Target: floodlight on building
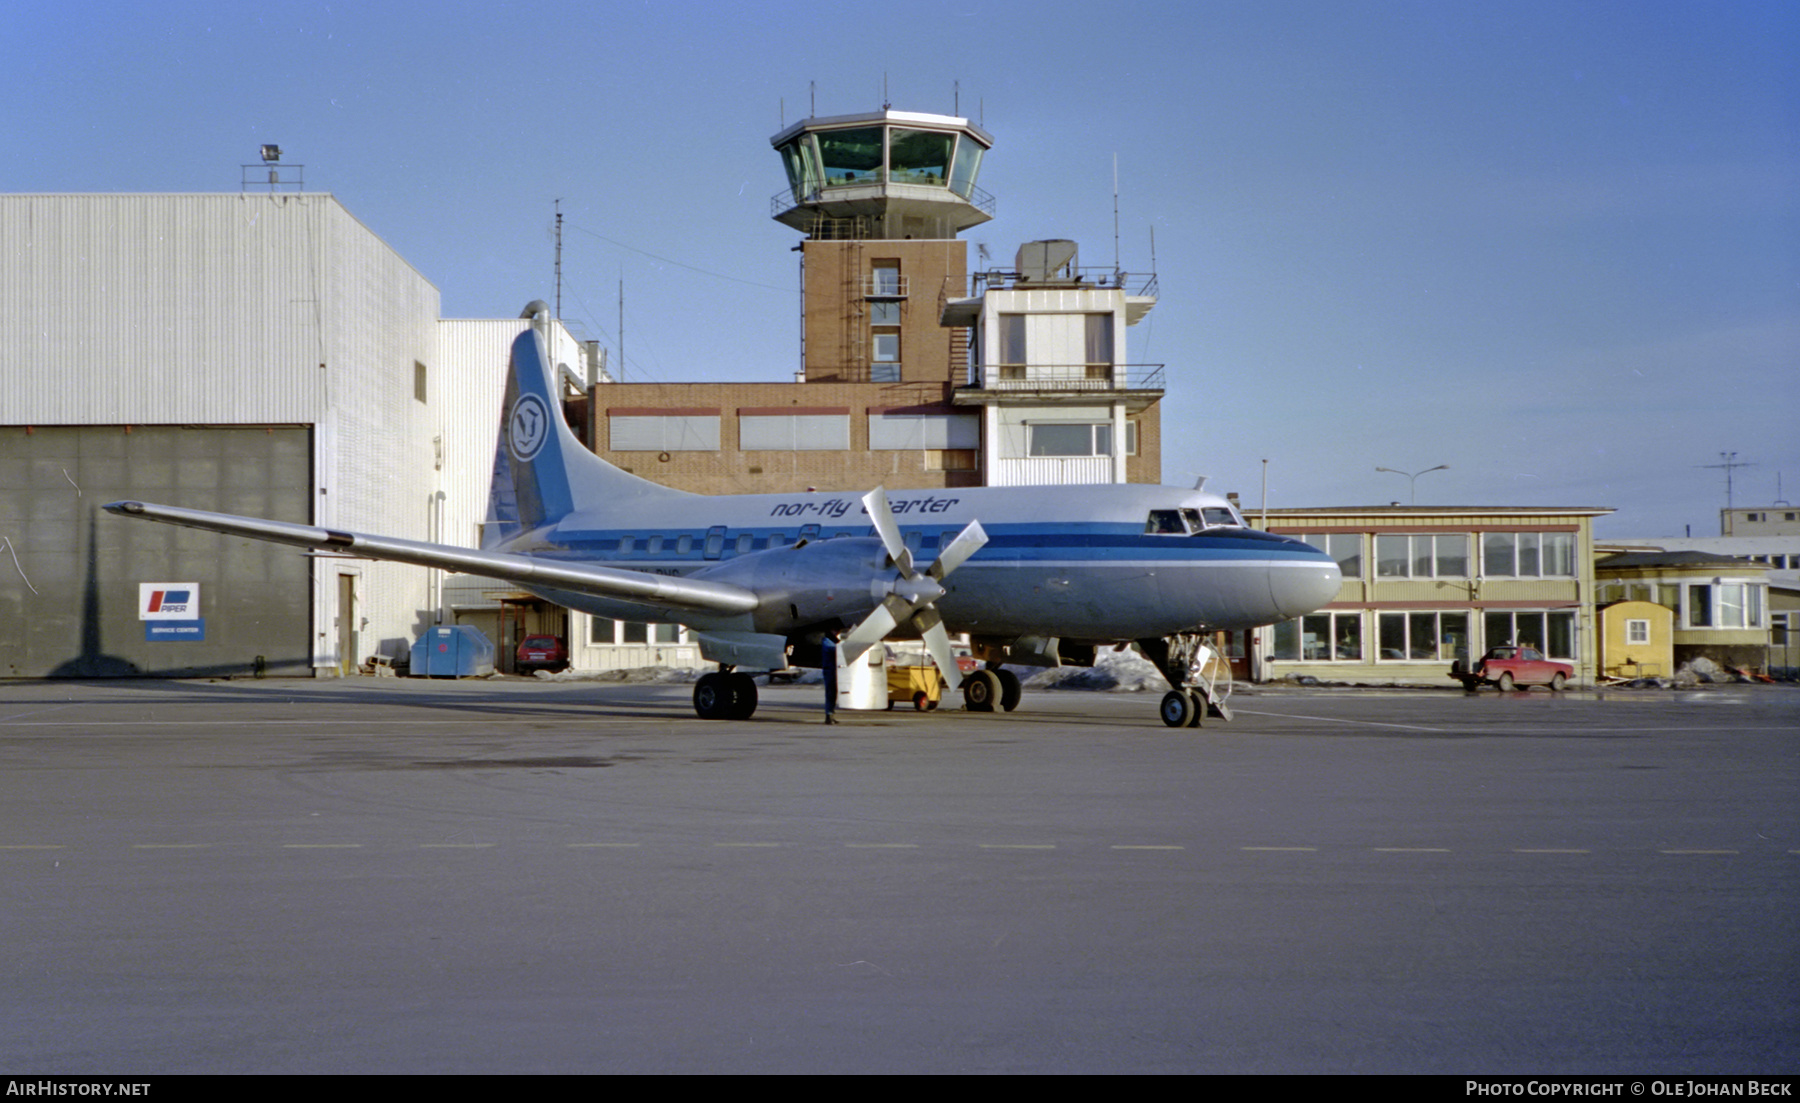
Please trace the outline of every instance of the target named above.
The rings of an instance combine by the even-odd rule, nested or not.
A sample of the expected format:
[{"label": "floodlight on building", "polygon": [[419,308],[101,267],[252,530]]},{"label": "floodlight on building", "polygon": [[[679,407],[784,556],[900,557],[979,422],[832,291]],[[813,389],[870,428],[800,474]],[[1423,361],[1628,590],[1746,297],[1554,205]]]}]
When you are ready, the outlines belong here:
[{"label": "floodlight on building", "polygon": [[279,161],[281,155],[281,151],[279,145],[269,144],[263,144],[260,148],[261,159],[266,163],[271,163]]}]

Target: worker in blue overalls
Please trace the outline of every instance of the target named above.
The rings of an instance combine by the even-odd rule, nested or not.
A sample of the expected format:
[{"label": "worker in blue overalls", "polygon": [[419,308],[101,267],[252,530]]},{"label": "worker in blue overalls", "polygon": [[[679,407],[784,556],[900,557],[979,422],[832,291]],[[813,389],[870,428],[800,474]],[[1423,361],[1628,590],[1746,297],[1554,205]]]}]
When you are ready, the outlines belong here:
[{"label": "worker in blue overalls", "polygon": [[838,642],[835,632],[827,632],[822,642],[822,663],[825,695],[823,724],[838,724],[835,714],[838,691]]}]

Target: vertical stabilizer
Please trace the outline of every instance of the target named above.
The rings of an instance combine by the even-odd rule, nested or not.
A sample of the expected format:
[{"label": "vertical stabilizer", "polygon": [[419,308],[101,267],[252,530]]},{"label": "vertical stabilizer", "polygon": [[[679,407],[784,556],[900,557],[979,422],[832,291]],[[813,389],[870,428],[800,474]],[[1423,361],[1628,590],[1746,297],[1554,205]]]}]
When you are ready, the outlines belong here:
[{"label": "vertical stabilizer", "polygon": [[581,444],[564,419],[562,403],[543,337],[535,321],[513,343],[496,449],[483,547],[492,548],[524,533],[555,524],[574,512],[603,514],[647,497],[688,496],[683,492],[645,481],[604,461]]}]

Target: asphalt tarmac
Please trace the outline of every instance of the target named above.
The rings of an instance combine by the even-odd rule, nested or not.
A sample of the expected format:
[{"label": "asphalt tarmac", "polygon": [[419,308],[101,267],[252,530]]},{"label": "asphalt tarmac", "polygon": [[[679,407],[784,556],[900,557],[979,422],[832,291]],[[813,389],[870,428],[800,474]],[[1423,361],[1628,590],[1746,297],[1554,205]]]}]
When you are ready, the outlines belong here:
[{"label": "asphalt tarmac", "polygon": [[1598,693],[1304,690],[1239,691],[1233,722],[1172,731],[1156,718],[1157,694],[1028,693],[1018,713],[857,713],[821,726],[818,687],[769,688],[749,722],[698,721],[684,685],[358,679],[346,681],[0,682],[0,1071],[10,1075],[371,1072],[1351,1072],[1791,1075],[1800,1063],[1800,690],[1782,686]]}]

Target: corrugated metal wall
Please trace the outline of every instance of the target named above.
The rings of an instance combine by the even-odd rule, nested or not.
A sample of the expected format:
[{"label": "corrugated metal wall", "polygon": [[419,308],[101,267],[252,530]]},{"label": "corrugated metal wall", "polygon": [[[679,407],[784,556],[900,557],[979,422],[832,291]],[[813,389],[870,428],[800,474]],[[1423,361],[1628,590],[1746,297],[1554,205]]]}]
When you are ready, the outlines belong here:
[{"label": "corrugated metal wall", "polygon": [[[307,674],[312,668],[311,564],[292,548],[111,516],[98,507],[130,496],[177,505],[309,523],[312,437],[305,428],[41,427],[31,429],[0,427],[0,597],[0,677],[102,677],[142,674],[189,676],[250,674],[260,666],[271,674]],[[139,612],[140,583],[197,583],[205,638],[195,642],[148,642]]]}]

